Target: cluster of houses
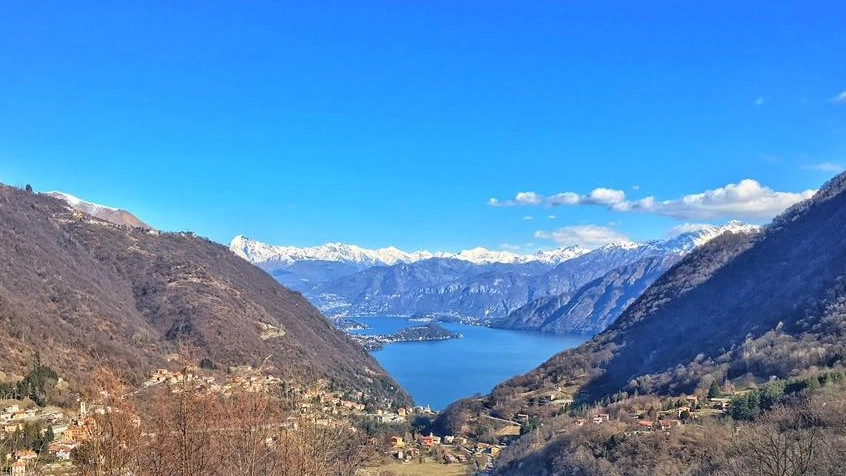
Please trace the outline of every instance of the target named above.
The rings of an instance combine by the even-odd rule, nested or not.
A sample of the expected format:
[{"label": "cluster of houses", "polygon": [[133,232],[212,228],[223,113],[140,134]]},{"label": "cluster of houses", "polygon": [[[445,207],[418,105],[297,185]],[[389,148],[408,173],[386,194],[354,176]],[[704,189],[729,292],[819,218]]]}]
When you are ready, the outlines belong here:
[{"label": "cluster of houses", "polygon": [[12,433],[21,428],[23,423],[27,421],[31,421],[36,419],[38,413],[38,409],[32,408],[23,411],[18,404],[15,404],[5,408],[1,414],[0,412],[0,424],[2,424],[3,431],[7,433]]},{"label": "cluster of houses", "polygon": [[[600,425],[606,422],[610,421],[610,415],[606,413],[602,413],[592,417],[590,420],[594,424]],[[587,423],[588,419],[584,418],[580,418],[576,419],[576,426],[582,426]]]},{"label": "cluster of houses", "polygon": [[[13,404],[3,409],[0,415],[0,426],[4,435],[10,435],[23,429],[26,423],[39,422],[43,431],[49,429],[53,432],[54,441],[44,450],[59,462],[71,460],[71,451],[77,447],[84,438],[85,433],[84,420],[87,412],[85,403],[80,401],[80,418],[74,418],[55,408],[43,408],[33,407],[26,409],[22,409],[20,404]],[[30,449],[14,451],[6,457],[11,461],[10,467],[12,476],[24,476],[31,473],[39,454]]]},{"label": "cluster of houses", "polygon": [[[645,418],[645,414],[633,415],[631,424],[630,433],[637,434],[642,432],[661,431],[668,431],[683,424],[683,421],[689,418],[699,419],[700,398],[696,396],[687,396],[683,405],[678,406],[664,412],[656,419]],[[601,413],[585,418],[576,418],[575,423],[578,427],[588,424],[602,425],[610,421],[611,417],[606,413]],[[729,398],[708,398],[708,405],[719,412],[725,413],[731,401]]]},{"label": "cluster of houses", "polygon": [[176,371],[157,369],[144,384],[144,388],[165,384],[171,391],[178,392],[184,387],[190,387],[194,392],[198,389],[213,394],[228,395],[235,391],[261,392],[273,388],[283,388],[301,417],[306,417],[318,424],[331,425],[350,416],[366,417],[383,424],[400,424],[406,422],[409,415],[431,413],[429,408],[400,408],[393,411],[378,409],[368,412],[363,402],[364,394],[359,391],[349,392],[331,391],[325,381],[319,381],[307,388],[294,387],[276,377],[265,375],[259,370],[247,365],[229,367],[226,382],[220,382],[212,375],[208,375],[195,367],[189,367]]},{"label": "cluster of houses", "polygon": [[[197,368],[189,367],[178,370],[157,369],[144,384],[143,389],[161,385],[173,392],[179,392],[187,389],[204,391],[210,394],[228,395],[239,391],[258,392],[274,388],[285,389],[300,417],[310,418],[316,423],[337,424],[347,421],[349,416],[363,416],[384,424],[404,423],[411,415],[433,413],[427,408],[399,408],[391,411],[380,409],[368,411],[363,401],[366,396],[361,392],[350,392],[330,391],[325,381],[308,388],[293,388],[278,378],[265,375],[249,366],[230,367],[225,381],[220,381],[214,376]],[[10,455],[8,463],[14,476],[25,476],[32,473],[37,460],[47,451],[58,462],[70,460],[73,449],[83,442],[89,433],[91,421],[90,413],[108,411],[104,406],[89,406],[81,400],[79,410],[76,415],[69,415],[57,408],[22,408],[22,404],[11,405],[0,411],[0,429],[8,435],[22,429],[27,422],[40,422],[42,428],[51,428],[55,438],[51,445],[38,453],[31,450],[18,451]],[[432,435],[420,439],[421,448],[431,448],[442,444],[441,438]],[[410,448],[403,452],[402,457],[419,455],[419,450]],[[466,461],[463,456],[449,455],[448,460],[457,462]],[[290,424],[296,426],[296,418],[290,417]]]},{"label": "cluster of houses", "polygon": [[320,381],[316,386],[303,390],[295,390],[299,397],[299,407],[303,415],[344,416],[355,416],[368,418],[382,424],[403,424],[413,415],[431,415],[435,413],[428,407],[398,408],[392,411],[381,409],[375,409],[370,412],[366,410],[367,406],[361,402],[364,396],[361,391],[351,392],[329,391]]},{"label": "cluster of houses", "polygon": [[483,461],[482,467],[493,465],[493,459],[500,455],[502,446],[470,441],[466,438],[449,435],[440,437],[431,433],[427,435],[415,435],[410,442],[400,436],[392,436],[390,442],[390,455],[397,460],[409,463],[417,461],[421,462],[427,458],[431,458],[438,462],[446,464],[466,464],[471,458]]},{"label": "cluster of houses", "polygon": [[191,384],[192,391],[199,389],[215,394],[228,394],[235,390],[251,392],[258,392],[265,391],[270,385],[282,383],[280,378],[264,375],[248,366],[230,367],[231,379],[225,383],[217,383],[215,376],[201,374],[198,369],[190,367],[177,371],[172,371],[165,369],[157,369],[142,386],[149,387],[162,384],[170,386],[171,391],[179,392],[182,385]]}]

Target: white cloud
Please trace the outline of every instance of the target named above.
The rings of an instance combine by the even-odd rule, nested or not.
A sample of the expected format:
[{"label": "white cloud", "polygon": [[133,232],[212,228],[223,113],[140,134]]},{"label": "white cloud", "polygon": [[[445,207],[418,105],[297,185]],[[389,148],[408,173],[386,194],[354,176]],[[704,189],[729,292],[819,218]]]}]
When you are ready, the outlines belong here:
[{"label": "white cloud", "polygon": [[829,162],[822,163],[811,165],[805,167],[806,169],[824,172],[832,172],[837,173],[843,171],[844,167],[840,164]]},{"label": "white cloud", "polygon": [[541,203],[542,197],[534,192],[521,192],[516,194],[514,201],[518,204],[525,205],[536,205]]},{"label": "white cloud", "polygon": [[506,251],[515,252],[519,251],[521,248],[521,246],[508,243],[502,243],[500,246],[501,249]]},{"label": "white cloud", "polygon": [[831,99],[834,103],[842,104],[846,104],[846,90],[845,90],[840,93]]},{"label": "white cloud", "polygon": [[556,215],[548,215],[547,218],[549,220],[555,220],[557,218]]},{"label": "white cloud", "polygon": [[543,197],[534,192],[529,191],[525,192],[518,192],[512,200],[499,200],[495,198],[490,198],[487,203],[491,206],[507,206],[530,205],[538,205],[542,203]]},{"label": "white cloud", "polygon": [[553,206],[564,205],[575,205],[580,204],[581,198],[578,194],[570,192],[560,193],[552,196],[547,199],[548,204]]},{"label": "white cloud", "polygon": [[[596,188],[585,196],[572,192],[565,192],[546,197],[532,192],[522,192],[516,195],[514,199],[503,201],[491,199],[488,204],[495,206],[535,205],[560,206],[593,205],[606,207],[611,211],[649,213],[684,220],[711,220],[723,218],[734,219],[764,220],[772,218],[793,204],[813,196],[816,190],[808,190],[798,193],[776,191],[752,179],[744,179],[737,183],[671,200],[659,200],[652,196],[636,200],[627,200],[624,191],[604,187]],[[819,164],[833,171],[832,167],[838,164]]]},{"label": "white cloud", "polygon": [[653,196],[633,202],[627,202],[624,208],[614,210],[652,213],[684,220],[711,220],[719,218],[770,219],[795,203],[813,196],[815,190],[808,190],[801,193],[777,192],[751,179],[745,179],[736,184],[731,184],[701,193],[688,195],[676,200],[657,201]]},{"label": "white cloud", "polygon": [[596,188],[587,197],[583,197],[582,202],[588,204],[610,205],[614,205],[625,201],[625,191],[606,188]]},{"label": "white cloud", "polygon": [[573,225],[559,228],[553,231],[536,231],[534,235],[536,239],[552,240],[561,246],[573,246],[578,245],[590,249],[599,247],[612,242],[626,242],[630,241],[626,236],[611,228],[594,225]]},{"label": "white cloud", "polygon": [[571,192],[561,193],[546,197],[531,191],[517,193],[513,199],[505,200],[501,200],[494,198],[490,198],[487,203],[491,206],[526,206],[545,205],[554,206],[591,205],[613,205],[625,201],[625,191],[601,187],[595,189],[586,195],[581,195]]},{"label": "white cloud", "polygon": [[526,221],[530,221],[533,220],[533,216],[529,215],[527,215],[522,217],[522,220]]}]

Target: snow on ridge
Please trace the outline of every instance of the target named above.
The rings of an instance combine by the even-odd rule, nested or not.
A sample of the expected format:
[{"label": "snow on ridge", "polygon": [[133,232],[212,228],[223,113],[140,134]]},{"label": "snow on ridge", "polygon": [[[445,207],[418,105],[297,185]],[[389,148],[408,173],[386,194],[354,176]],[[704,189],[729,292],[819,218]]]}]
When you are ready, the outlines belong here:
[{"label": "snow on ridge", "polygon": [[108,210],[117,212],[122,210],[116,208],[107,206],[83,200],[73,195],[64,192],[56,191],[51,191],[49,192],[44,192],[44,195],[53,196],[51,197],[62,199],[74,208],[86,210]]},{"label": "snow on ridge", "polygon": [[291,264],[297,261],[330,261],[372,265],[391,265],[403,262],[412,262],[433,257],[433,254],[427,251],[418,251],[411,253],[404,252],[394,247],[390,247],[374,250],[341,243],[328,243],[319,246],[302,248],[288,246],[270,245],[238,235],[231,242],[230,249],[238,255],[254,263],[268,263]]},{"label": "snow on ridge", "polygon": [[527,262],[532,257],[505,251],[491,251],[481,247],[477,247],[472,249],[462,251],[449,257],[478,264],[495,263],[509,263],[507,264]]},{"label": "snow on ridge", "polygon": [[747,233],[756,231],[761,227],[733,221],[722,226],[704,225],[696,229],[662,241],[638,242],[620,241],[607,244],[595,250],[589,250],[579,246],[539,251],[533,254],[521,254],[505,251],[494,251],[479,247],[455,253],[422,251],[406,252],[392,246],[379,249],[368,249],[341,243],[328,243],[318,246],[302,248],[291,246],[270,245],[239,235],[233,238],[229,248],[239,256],[255,264],[290,265],[298,261],[324,261],[341,262],[371,266],[415,262],[437,257],[461,260],[477,264],[523,264],[536,262],[550,264],[557,264],[592,252],[615,253],[620,252],[624,253],[653,250],[661,250],[672,253],[684,254],[726,232]]},{"label": "snow on ridge", "polygon": [[644,246],[644,244],[631,241],[615,241],[606,244],[599,248],[601,250],[634,250],[640,248]]},{"label": "snow on ridge", "polygon": [[755,233],[762,228],[757,225],[748,224],[736,220],[732,220],[721,226],[711,225],[703,225],[695,230],[672,237],[658,244],[663,248],[678,253],[685,253],[690,251],[707,243],[713,239],[726,233]]},{"label": "snow on ridge", "polygon": [[582,248],[575,247],[544,251],[531,255],[524,255],[503,251],[493,251],[480,247],[455,253],[421,251],[407,252],[400,250],[393,246],[379,249],[367,249],[356,246],[339,243],[328,243],[319,246],[302,248],[289,246],[270,245],[239,235],[231,241],[230,249],[239,256],[255,264],[267,263],[289,265],[299,261],[332,261],[368,265],[391,265],[399,263],[411,263],[437,257],[461,260],[477,264],[490,264],[494,263],[519,264],[534,262],[559,263],[588,252]]},{"label": "snow on ridge", "polygon": [[62,201],[69,207],[100,220],[117,225],[137,228],[152,229],[151,227],[126,210],[90,202],[86,201],[68,193],[56,191],[42,192],[38,195],[48,196]]}]

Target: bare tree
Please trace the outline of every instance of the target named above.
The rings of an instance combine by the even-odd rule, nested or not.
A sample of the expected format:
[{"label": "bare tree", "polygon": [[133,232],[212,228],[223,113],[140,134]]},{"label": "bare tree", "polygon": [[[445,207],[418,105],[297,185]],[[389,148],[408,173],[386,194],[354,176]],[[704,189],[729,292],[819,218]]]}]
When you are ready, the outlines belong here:
[{"label": "bare tree", "polygon": [[217,469],[212,460],[212,431],[216,429],[219,418],[213,398],[199,393],[186,383],[176,392],[166,392],[157,396],[150,420],[149,430],[150,436],[145,464],[150,472],[144,473],[159,476],[172,476],[213,475],[217,474]]},{"label": "bare tree", "polygon": [[86,423],[86,442],[74,451],[74,461],[84,476],[351,476],[374,456],[373,449],[365,444],[363,433],[357,431],[347,422],[295,414],[290,404],[283,411],[283,401],[279,394],[268,391],[237,390],[227,395],[212,395],[193,382],[186,373],[183,381],[175,386],[146,390],[144,399],[136,393],[126,394],[111,376],[101,387],[102,404]]},{"label": "bare tree", "polygon": [[279,446],[279,433],[282,427],[282,421],[278,403],[262,392],[246,392],[219,400],[219,422],[222,426],[215,431],[214,446],[219,462],[219,474],[227,476],[281,476],[285,474],[282,462],[277,456],[277,450]]},{"label": "bare tree", "polygon": [[819,474],[824,471],[825,461],[825,437],[823,429],[806,420],[801,412],[780,406],[771,410],[756,422],[744,425],[739,428],[737,436],[729,452],[731,459],[728,470],[729,474],[756,474],[764,476],[801,476]]},{"label": "bare tree", "polygon": [[84,443],[75,449],[72,455],[83,476],[123,476],[127,474],[139,474],[138,452],[142,442],[140,420],[130,402],[120,396],[125,390],[109,372],[97,371],[94,380],[99,388],[102,402],[83,423],[84,432],[83,437]]}]

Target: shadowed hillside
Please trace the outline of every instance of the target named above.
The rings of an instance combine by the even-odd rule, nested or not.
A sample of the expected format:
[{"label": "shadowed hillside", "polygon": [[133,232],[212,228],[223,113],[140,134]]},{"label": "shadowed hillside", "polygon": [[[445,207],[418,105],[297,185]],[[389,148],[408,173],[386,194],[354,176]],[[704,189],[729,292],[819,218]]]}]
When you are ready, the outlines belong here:
[{"label": "shadowed hillside", "polygon": [[816,365],[830,365],[844,356],[843,333],[846,329],[843,301],[846,297],[846,195],[846,176],[839,176],[826,185],[812,200],[800,204],[784,213],[759,235],[724,235],[695,252],[664,275],[621,315],[618,321],[587,346],[555,357],[536,371],[537,377],[546,373],[565,379],[576,377],[566,363],[570,357],[588,358],[595,363],[582,394],[585,400],[600,398],[622,390],[646,392],[692,392],[704,376],[715,371],[730,378],[749,371],[765,379],[773,375],[786,377],[794,370]]},{"label": "shadowed hillside", "polygon": [[565,334],[570,333],[595,334],[608,327],[626,308],[634,300],[665,271],[680,259],[676,254],[663,257],[655,257],[643,259],[614,269],[603,276],[588,283],[571,293],[538,298],[512,312],[504,319],[493,322],[495,327]]},{"label": "shadowed hillside", "polygon": [[454,431],[466,426],[477,415],[486,413],[509,419],[519,412],[535,415],[542,420],[553,416],[554,408],[541,404],[538,396],[554,392],[574,396],[576,405],[615,401],[636,395],[706,394],[710,383],[728,381],[742,376],[750,381],[800,377],[811,370],[842,367],[846,351],[846,174],[833,179],[811,199],[789,209],[759,234],[725,234],[689,255],[659,278],[608,329],[576,349],[560,353],[536,369],[498,385],[486,399],[458,402],[446,411],[438,424]]}]

